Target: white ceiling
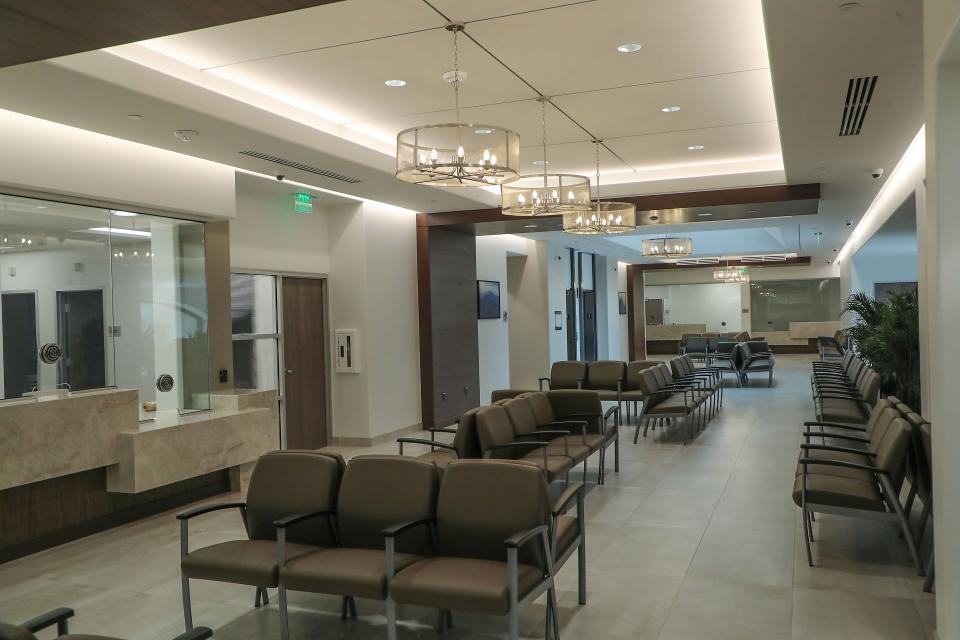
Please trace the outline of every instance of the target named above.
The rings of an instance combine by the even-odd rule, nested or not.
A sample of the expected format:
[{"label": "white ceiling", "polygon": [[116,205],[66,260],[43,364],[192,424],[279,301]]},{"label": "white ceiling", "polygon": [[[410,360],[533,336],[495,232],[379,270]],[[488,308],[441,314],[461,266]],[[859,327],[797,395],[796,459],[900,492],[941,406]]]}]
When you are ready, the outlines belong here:
[{"label": "white ceiling", "polygon": [[[606,141],[600,157],[605,195],[644,194],[782,183],[822,182],[820,214],[785,220],[697,223],[683,232],[727,231],[700,237],[701,254],[792,250],[799,223],[801,244],[808,246],[821,230],[821,243],[803,251],[826,261],[844,241],[883,181],[870,178],[869,169],[883,166],[889,172],[921,124],[920,3],[915,0],[869,0],[853,11],[838,12],[839,0],[589,0],[585,1],[501,0],[471,3],[454,0],[346,0],[338,3],[153,40],[143,43],[0,70],[0,107],[268,174],[278,167],[238,155],[238,150],[257,149],[361,178],[360,184],[347,185],[296,170],[284,171],[296,180],[421,211],[439,211],[496,206],[498,194],[478,189],[442,189],[401,183],[393,177],[392,141],[396,131],[418,124],[453,120],[453,91],[439,76],[452,67],[452,35],[443,28],[448,18],[468,23],[460,45],[461,67],[469,74],[462,91],[462,119],[512,128],[521,134],[523,171],[541,171],[531,163],[541,157],[538,91],[553,98],[547,113],[549,171],[594,174],[594,135]],[[847,78],[874,74],[881,76],[861,136],[837,137]],[[614,254],[631,255],[642,233],[621,242],[598,241]],[[201,136],[187,146],[172,136],[173,129],[198,129]],[[631,41],[643,44],[641,51],[623,55],[615,47]],[[390,89],[382,83],[394,77],[408,81],[404,88]],[[662,113],[660,108],[680,105],[679,113]]]}]

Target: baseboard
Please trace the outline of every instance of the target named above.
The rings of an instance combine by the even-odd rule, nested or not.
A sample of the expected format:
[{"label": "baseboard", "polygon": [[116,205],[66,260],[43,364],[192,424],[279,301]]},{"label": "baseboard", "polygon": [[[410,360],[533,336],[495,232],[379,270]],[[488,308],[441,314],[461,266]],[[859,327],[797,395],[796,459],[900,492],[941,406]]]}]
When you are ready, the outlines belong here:
[{"label": "baseboard", "polygon": [[423,427],[421,423],[415,424],[373,437],[342,437],[334,436],[331,438],[333,446],[369,447],[394,440],[405,435],[422,431]]}]

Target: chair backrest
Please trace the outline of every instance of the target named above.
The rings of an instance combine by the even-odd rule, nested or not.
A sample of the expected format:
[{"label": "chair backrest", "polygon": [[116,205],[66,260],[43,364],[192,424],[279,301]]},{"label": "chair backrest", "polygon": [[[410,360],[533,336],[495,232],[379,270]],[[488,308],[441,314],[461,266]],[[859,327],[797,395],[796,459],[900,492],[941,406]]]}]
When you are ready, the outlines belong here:
[{"label": "chair backrest", "polygon": [[749,332],[745,331],[741,331],[734,336],[733,339],[734,342],[745,342],[750,340],[750,336]]},{"label": "chair backrest", "polygon": [[[342,547],[380,549],[384,546],[383,529],[391,525],[434,516],[440,483],[439,471],[434,464],[411,457],[381,455],[365,455],[351,459],[342,478],[338,500],[337,521]],[[429,528],[423,527],[408,531],[397,539],[397,550],[420,555],[429,555],[434,551]]]},{"label": "chair backrest", "polygon": [[503,406],[510,420],[515,435],[524,435],[534,433],[537,429],[538,423],[530,403],[526,397],[518,397],[505,402]]},{"label": "chair backrest", "polygon": [[530,392],[519,397],[524,398],[528,401],[536,419],[537,425],[543,425],[551,423],[557,420],[557,418],[547,392]]},{"label": "chair backrest", "polygon": [[[510,443],[515,439],[512,423],[503,405],[491,405],[480,409],[476,415],[476,420],[479,444],[483,456],[487,456],[490,449],[496,446]],[[490,457],[501,458],[512,458],[510,449],[502,449],[489,453]]]},{"label": "chair backrest", "polygon": [[27,629],[21,626],[0,621],[0,640],[37,640],[36,636]]},{"label": "chair backrest", "polygon": [[[473,558],[503,562],[506,558],[504,541],[509,537],[537,526],[550,526],[550,507],[547,486],[542,472],[537,467],[513,462],[473,461],[456,461],[447,466],[440,491],[436,515],[436,524],[439,552],[440,556]],[[522,562],[545,569],[545,561],[535,540],[521,548],[520,558]]]},{"label": "chair backrest", "polygon": [[876,403],[879,397],[880,377],[878,373],[870,369],[862,378],[858,386],[859,391],[862,397],[868,404],[873,405]]},{"label": "chair backrest", "polygon": [[640,390],[640,373],[644,370],[657,365],[659,361],[644,360],[628,362],[626,366],[625,381],[623,388],[625,390]]},{"label": "chair backrest", "polygon": [[687,374],[685,358],[690,356],[681,356],[676,358],[672,358],[669,363],[672,373],[674,377],[682,377]]},{"label": "chair backrest", "polygon": [[557,420],[572,419],[587,421],[587,431],[591,433],[599,433],[601,429],[603,410],[601,401],[597,392],[588,390],[551,390],[547,394]]},{"label": "chair backrest", "polygon": [[[276,540],[276,531],[273,522],[279,518],[299,513],[336,510],[341,476],[340,464],[336,457],[321,452],[309,451],[275,451],[261,456],[254,465],[247,493],[247,526],[250,539]],[[315,518],[292,526],[287,530],[287,541],[320,546],[333,545],[333,536],[328,520]]]},{"label": "chair backrest", "polygon": [[705,353],[707,346],[707,338],[700,336],[688,338],[685,348],[685,352],[690,353]]},{"label": "chair backrest", "polygon": [[473,408],[464,413],[461,417],[453,440],[453,444],[460,458],[478,458],[482,456],[477,432],[476,415],[480,408]]},{"label": "chair backrest", "polygon": [[887,430],[893,422],[895,420],[901,417],[898,411],[892,407],[888,406],[878,413],[879,415],[871,427],[868,433],[869,442],[868,447],[870,451],[876,452],[877,448],[884,438]]},{"label": "chair backrest", "polygon": [[834,340],[841,348],[845,349],[847,342],[847,335],[845,331],[839,328],[834,334]]},{"label": "chair backrest", "polygon": [[884,431],[882,439],[877,444],[875,448],[874,465],[895,477],[903,466],[905,455],[911,439],[912,428],[908,422],[902,418],[896,417]]},{"label": "chair backrest", "polygon": [[725,339],[719,335],[714,335],[707,338],[707,350],[711,352],[715,352],[719,343]]},{"label": "chair backrest", "polygon": [[588,363],[586,378],[584,385],[584,389],[593,389],[618,390],[618,383],[621,385],[625,377],[626,364],[621,361],[596,361]]},{"label": "chair backrest", "polygon": [[697,333],[686,333],[681,335],[681,345],[685,347],[691,338],[701,337],[701,334]]},{"label": "chair backrest", "polygon": [[641,389],[647,398],[648,406],[653,406],[663,399],[653,395],[662,387],[656,374],[656,367],[652,367],[641,372]]},{"label": "chair backrest", "polygon": [[868,435],[872,432],[878,420],[885,410],[894,407],[885,399],[880,399],[873,407],[867,422],[864,427]]},{"label": "chair backrest", "polygon": [[673,376],[669,366],[665,363],[659,363],[653,370],[661,387],[670,385],[673,381]]},{"label": "chair backrest", "polygon": [[734,341],[727,341],[721,340],[717,345],[715,352],[719,354],[731,354],[734,350],[738,343]]},{"label": "chair backrest", "polygon": [[550,383],[550,389],[578,389],[580,382],[586,377],[587,363],[580,361],[559,361],[553,363],[551,368]]}]

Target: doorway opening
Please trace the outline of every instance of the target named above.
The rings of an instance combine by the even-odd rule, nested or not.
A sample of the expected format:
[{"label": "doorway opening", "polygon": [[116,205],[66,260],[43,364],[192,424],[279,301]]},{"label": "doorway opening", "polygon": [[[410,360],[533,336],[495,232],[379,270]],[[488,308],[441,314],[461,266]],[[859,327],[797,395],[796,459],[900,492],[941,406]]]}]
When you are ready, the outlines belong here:
[{"label": "doorway opening", "polygon": [[62,354],[58,364],[58,384],[74,391],[102,388],[106,386],[106,356],[103,289],[98,289],[60,291],[56,292],[57,314],[57,335]]}]

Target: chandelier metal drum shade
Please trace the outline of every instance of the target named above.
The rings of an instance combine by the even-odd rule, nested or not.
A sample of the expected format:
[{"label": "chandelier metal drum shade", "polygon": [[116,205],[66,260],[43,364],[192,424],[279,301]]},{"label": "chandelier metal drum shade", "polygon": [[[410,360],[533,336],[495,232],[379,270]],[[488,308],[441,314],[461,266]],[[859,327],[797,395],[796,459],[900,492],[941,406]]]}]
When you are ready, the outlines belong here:
[{"label": "chandelier metal drum shade", "polygon": [[590,211],[577,211],[563,213],[563,231],[571,234],[588,235],[612,234],[625,233],[636,229],[636,209],[634,205],[624,202],[601,202],[600,197],[600,171],[599,156],[600,140],[594,140],[596,152],[596,169],[597,199]]},{"label": "chandelier metal drum shade", "polygon": [[542,96],[539,100],[541,107],[541,115],[543,158],[542,162],[544,169],[542,174],[523,175],[508,184],[501,183],[501,206],[503,214],[514,216],[535,216],[564,214],[570,212],[590,212],[592,203],[589,177],[567,174],[551,174],[547,172],[545,106],[548,98]]},{"label": "chandelier metal drum shade", "polygon": [[665,235],[664,237],[651,239],[646,239],[642,241],[642,252],[645,257],[666,258],[686,257],[692,255],[692,238],[672,237]]},{"label": "chandelier metal drum shade", "polygon": [[515,132],[498,126],[460,122],[459,103],[460,84],[466,79],[466,73],[459,70],[458,35],[464,28],[462,24],[449,24],[446,28],[454,34],[454,69],[443,74],[444,80],[454,86],[455,118],[458,122],[426,125],[406,129],[397,134],[396,177],[406,182],[439,186],[483,186],[496,185],[516,180],[519,174],[520,139]]}]

